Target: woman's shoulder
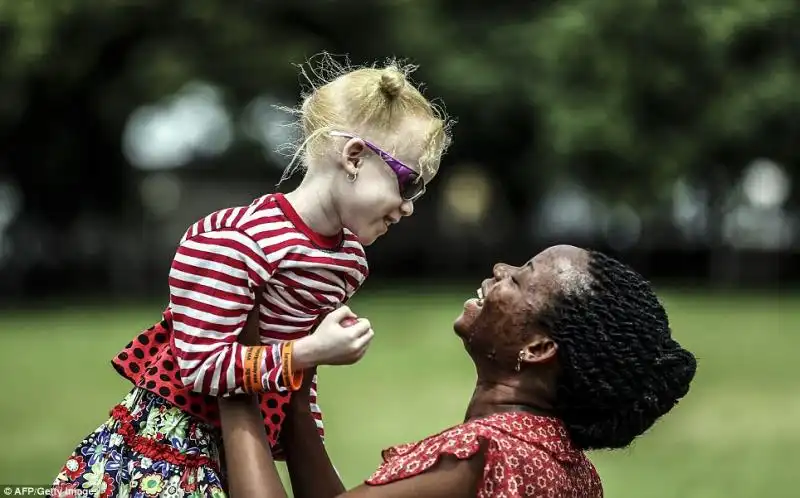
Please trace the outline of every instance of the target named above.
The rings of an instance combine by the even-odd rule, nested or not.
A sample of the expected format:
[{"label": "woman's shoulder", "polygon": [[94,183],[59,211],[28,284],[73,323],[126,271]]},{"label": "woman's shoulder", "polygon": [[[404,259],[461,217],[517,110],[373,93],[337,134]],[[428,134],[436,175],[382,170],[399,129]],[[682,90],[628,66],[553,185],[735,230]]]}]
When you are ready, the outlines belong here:
[{"label": "woman's shoulder", "polygon": [[484,462],[484,472],[481,488],[492,496],[492,490],[526,487],[542,484],[549,488],[567,491],[576,486],[600,489],[599,478],[593,466],[581,451],[572,445],[566,430],[561,422],[554,418],[538,416],[522,412],[506,412],[468,421],[414,443],[399,445],[383,451],[384,462],[366,482],[372,485],[384,484],[420,474],[432,468],[444,456],[450,456],[462,460],[471,458],[481,451]]},{"label": "woman's shoulder", "polygon": [[471,421],[447,429],[416,442],[402,444],[385,449],[382,453],[383,462],[373,475],[366,480],[366,484],[375,485],[385,484],[423,473],[435,466],[440,459],[445,456],[450,456],[461,460],[468,459],[477,454],[481,447],[481,435],[485,433],[485,429]]},{"label": "woman's shoulder", "polygon": [[441,447],[447,450],[453,450],[456,454],[471,453],[478,450],[480,441],[497,443],[503,448],[509,448],[511,445],[537,447],[552,453],[565,456],[576,456],[581,453],[572,443],[563,422],[555,418],[540,416],[524,412],[504,412],[470,420],[447,429],[416,442],[394,446],[383,451],[384,461],[420,452],[427,453],[433,452]]},{"label": "woman's shoulder", "polygon": [[382,455],[384,461],[419,454],[433,454],[442,449],[462,458],[467,458],[479,450],[479,436],[486,435],[486,429],[472,420],[467,422],[454,426],[418,441],[394,446],[383,450]]}]

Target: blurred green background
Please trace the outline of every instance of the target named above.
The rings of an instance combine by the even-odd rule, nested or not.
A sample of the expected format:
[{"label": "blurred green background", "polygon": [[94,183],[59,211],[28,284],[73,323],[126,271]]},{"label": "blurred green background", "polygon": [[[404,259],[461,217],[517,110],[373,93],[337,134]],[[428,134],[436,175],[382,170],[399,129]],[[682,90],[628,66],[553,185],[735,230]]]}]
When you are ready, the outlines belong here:
[{"label": "blurred green background", "polygon": [[[797,446],[800,442],[800,400],[795,391],[800,373],[800,336],[790,331],[800,330],[800,297],[738,293],[715,294],[662,290],[677,339],[699,356],[699,371],[689,396],[629,450],[592,453],[609,498],[790,498],[796,495]],[[430,292],[408,288],[364,293],[353,301],[353,310],[372,321],[377,335],[369,354],[356,366],[324,369],[320,371],[320,402],[325,414],[329,453],[348,486],[356,485],[376,468],[381,448],[424,437],[461,421],[474,386],[472,365],[451,328],[464,299],[475,291],[467,286]],[[159,306],[63,306],[2,314],[0,328],[7,332],[0,354],[0,378],[4,379],[4,394],[0,401],[0,483],[45,483],[51,482],[75,444],[104,420],[108,411],[129,388],[108,365],[108,359],[137,332],[158,318]]]},{"label": "blurred green background", "polygon": [[[372,64],[396,56],[419,66],[414,79],[457,120],[452,146],[427,194],[415,204],[415,212],[367,251],[372,275],[352,306],[373,321],[378,335],[369,355],[357,366],[322,371],[320,399],[326,416],[330,451],[348,484],[354,484],[374,470],[382,447],[423,437],[460,421],[472,390],[472,367],[450,329],[462,303],[498,259],[518,264],[550,244],[569,243],[612,253],[661,285],[679,339],[699,356],[699,375],[687,400],[628,451],[593,454],[610,497],[785,498],[800,496],[793,477],[800,440],[800,292],[800,209],[800,4],[794,0],[567,0],[468,2],[461,0],[335,0],[295,2],[272,0],[0,0],[0,309],[0,483],[45,484],[51,480],[75,444],[98,425],[129,387],[110,368],[108,360],[140,330],[156,321],[164,303],[167,272],[179,238],[191,223],[217,209],[245,204],[275,188],[287,161],[285,145],[298,138],[289,118],[275,106],[297,106],[308,87],[296,68],[323,51],[348,56],[353,65]],[[287,191],[299,182],[299,174],[276,190]]]}]

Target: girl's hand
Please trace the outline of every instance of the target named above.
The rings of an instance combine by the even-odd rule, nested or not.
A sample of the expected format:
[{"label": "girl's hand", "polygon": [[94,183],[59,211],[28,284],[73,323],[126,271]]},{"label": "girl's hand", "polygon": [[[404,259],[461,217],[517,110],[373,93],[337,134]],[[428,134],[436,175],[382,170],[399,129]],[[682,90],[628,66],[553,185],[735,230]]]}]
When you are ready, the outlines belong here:
[{"label": "girl's hand", "polygon": [[314,333],[294,342],[293,361],[294,366],[301,370],[320,365],[348,365],[353,364],[360,360],[366,352],[374,334],[369,321],[365,319],[358,319],[347,306],[342,306],[327,315],[320,323]]}]

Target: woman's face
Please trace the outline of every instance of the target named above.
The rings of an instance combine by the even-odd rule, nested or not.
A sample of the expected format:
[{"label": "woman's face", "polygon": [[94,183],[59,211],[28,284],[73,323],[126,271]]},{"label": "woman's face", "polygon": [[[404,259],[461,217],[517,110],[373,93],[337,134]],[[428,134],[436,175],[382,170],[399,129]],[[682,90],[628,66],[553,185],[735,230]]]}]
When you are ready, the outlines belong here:
[{"label": "woman's face", "polygon": [[475,297],[465,302],[463,311],[454,324],[455,331],[466,343],[470,351],[497,357],[506,356],[515,362],[520,350],[531,339],[530,324],[560,294],[575,289],[588,288],[590,277],[586,271],[588,254],[585,250],[572,246],[561,245],[546,249],[520,267],[499,263],[495,265],[492,278],[483,281]]}]

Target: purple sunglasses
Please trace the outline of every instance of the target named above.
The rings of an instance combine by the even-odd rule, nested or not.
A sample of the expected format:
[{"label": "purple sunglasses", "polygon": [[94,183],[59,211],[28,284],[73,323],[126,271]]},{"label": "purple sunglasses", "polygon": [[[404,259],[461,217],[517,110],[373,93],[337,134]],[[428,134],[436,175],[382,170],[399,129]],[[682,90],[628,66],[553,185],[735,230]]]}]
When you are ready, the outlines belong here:
[{"label": "purple sunglasses", "polygon": [[420,198],[426,191],[425,183],[421,179],[419,173],[370,142],[358,136],[343,132],[335,131],[331,131],[329,135],[353,139],[358,139],[363,141],[366,146],[380,157],[391,169],[397,178],[399,190],[402,199],[406,201],[414,201]]}]

